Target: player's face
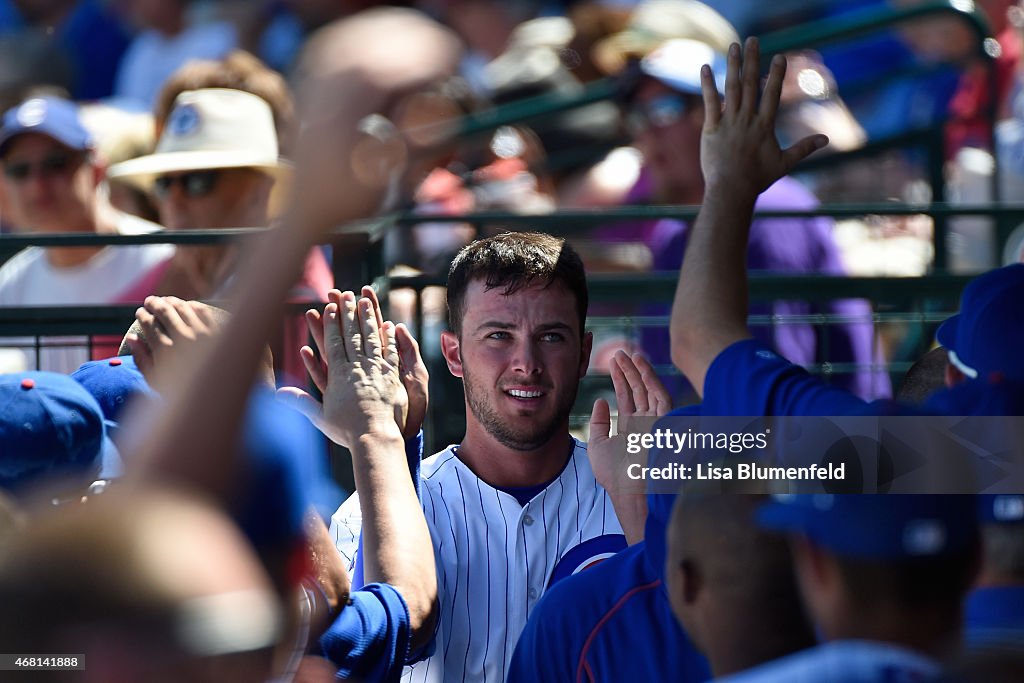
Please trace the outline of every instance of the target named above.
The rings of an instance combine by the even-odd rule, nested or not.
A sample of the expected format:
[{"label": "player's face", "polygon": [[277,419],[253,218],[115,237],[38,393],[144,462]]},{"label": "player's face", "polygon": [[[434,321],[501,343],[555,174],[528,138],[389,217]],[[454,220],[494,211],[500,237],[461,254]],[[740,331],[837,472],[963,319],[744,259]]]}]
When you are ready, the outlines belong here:
[{"label": "player's face", "polygon": [[577,394],[579,381],[587,370],[592,340],[590,334],[583,334],[579,327],[574,294],[561,284],[528,287],[505,297],[502,287],[486,290],[482,281],[472,281],[466,291],[461,338],[446,332],[443,339],[444,354],[454,376],[462,377],[468,406],[467,423],[474,422],[500,443],[515,450],[534,450],[567,433],[569,415]]},{"label": "player's face", "polygon": [[87,153],[69,148],[48,136],[35,133],[26,133],[16,137],[10,142],[2,161],[4,198],[10,213],[9,220],[26,231],[45,233],[77,231],[91,231],[93,227],[92,211],[94,206],[96,187],[102,172],[89,163]]},{"label": "player's face", "polygon": [[637,146],[643,154],[645,166],[649,169],[658,199],[662,201],[699,203],[702,197],[703,185],[699,156],[701,131],[703,123],[703,111],[694,98],[685,98],[677,92],[652,79],[647,79],[641,86],[632,107],[633,132]]}]

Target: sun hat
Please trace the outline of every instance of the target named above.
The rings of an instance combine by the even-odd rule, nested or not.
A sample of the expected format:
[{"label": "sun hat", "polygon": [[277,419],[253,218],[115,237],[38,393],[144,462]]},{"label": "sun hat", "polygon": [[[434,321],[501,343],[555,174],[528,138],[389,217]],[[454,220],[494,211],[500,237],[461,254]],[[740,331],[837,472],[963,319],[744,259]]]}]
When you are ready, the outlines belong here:
[{"label": "sun hat", "polygon": [[176,99],[154,153],[113,165],[108,170],[108,178],[124,181],[146,191],[150,190],[156,177],[168,173],[227,168],[251,168],[264,171],[280,181],[290,173],[290,165],[279,157],[278,140],[270,107],[261,97],[240,90],[213,88],[183,92]]}]

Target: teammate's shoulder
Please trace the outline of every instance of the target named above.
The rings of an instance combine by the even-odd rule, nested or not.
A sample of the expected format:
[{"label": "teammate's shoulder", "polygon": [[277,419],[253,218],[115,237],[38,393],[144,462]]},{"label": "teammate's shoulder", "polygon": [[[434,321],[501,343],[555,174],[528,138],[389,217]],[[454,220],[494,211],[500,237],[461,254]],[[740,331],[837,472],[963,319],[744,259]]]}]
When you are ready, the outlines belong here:
[{"label": "teammate's shoulder", "polygon": [[601,617],[627,594],[657,581],[656,577],[649,576],[644,558],[644,544],[636,544],[555,583],[548,589],[538,605],[537,610],[546,604],[545,610],[566,609],[574,613],[591,613]]}]

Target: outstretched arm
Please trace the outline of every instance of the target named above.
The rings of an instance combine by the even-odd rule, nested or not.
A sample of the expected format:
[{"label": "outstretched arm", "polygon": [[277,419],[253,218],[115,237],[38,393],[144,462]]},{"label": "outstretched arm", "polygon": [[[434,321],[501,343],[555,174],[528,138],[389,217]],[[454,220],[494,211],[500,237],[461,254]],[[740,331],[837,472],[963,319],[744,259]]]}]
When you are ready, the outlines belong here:
[{"label": "outstretched arm", "polygon": [[775,119],[786,68],[785,58],[778,54],[773,60],[759,105],[759,51],[756,37],[747,39],[742,60],[739,45],[733,44],[729,50],[724,107],[721,102],[709,66],[702,67],[701,78],[705,115],[701,144],[701,162],[705,183],[705,196],[690,236],[673,305],[670,326],[673,361],[703,397],[704,379],[713,360],[729,345],[751,336],[745,322],[748,313],[746,253],[752,216],[756,197],[811,153],[827,144],[827,137],[819,135],[808,136],[787,149],[781,149],[775,135]]},{"label": "outstretched arm", "polygon": [[325,307],[323,331],[328,364],[325,385],[323,414],[352,452],[354,474],[363,520],[364,571],[368,583],[388,583],[400,592],[408,607],[413,649],[420,647],[433,635],[437,590],[433,545],[412,480],[409,476],[402,435],[395,417],[395,406],[408,403],[399,373],[399,354],[395,327],[390,321],[378,326],[379,314],[375,299],[364,297],[357,301],[353,292],[346,292]]}]

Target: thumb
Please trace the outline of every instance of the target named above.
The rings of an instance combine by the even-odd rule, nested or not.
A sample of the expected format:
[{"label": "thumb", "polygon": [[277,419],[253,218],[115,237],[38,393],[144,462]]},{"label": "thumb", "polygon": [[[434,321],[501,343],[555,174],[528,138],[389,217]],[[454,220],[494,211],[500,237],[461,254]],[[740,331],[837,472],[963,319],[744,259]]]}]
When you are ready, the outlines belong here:
[{"label": "thumb", "polygon": [[303,390],[295,387],[282,387],[276,390],[275,396],[280,401],[303,415],[319,428],[319,425],[322,420],[322,404],[311,395]]},{"label": "thumb", "polygon": [[816,134],[803,138],[782,152],[783,163],[787,173],[797,165],[801,161],[816,151],[828,145],[829,141],[827,136],[823,134]]}]

